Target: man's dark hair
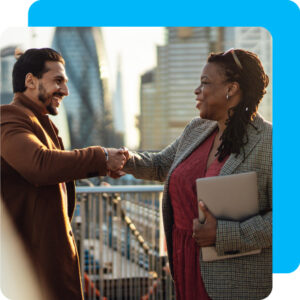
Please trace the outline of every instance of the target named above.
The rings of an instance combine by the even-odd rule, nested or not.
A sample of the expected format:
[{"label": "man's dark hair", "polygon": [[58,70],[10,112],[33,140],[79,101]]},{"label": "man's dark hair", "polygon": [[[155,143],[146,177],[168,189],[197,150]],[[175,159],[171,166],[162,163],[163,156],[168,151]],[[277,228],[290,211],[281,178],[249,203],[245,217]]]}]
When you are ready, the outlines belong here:
[{"label": "man's dark hair", "polygon": [[269,79],[263,68],[262,64],[257,55],[249,51],[238,49],[234,50],[215,54],[213,53],[208,57],[207,62],[216,64],[220,66],[228,82],[238,82],[242,93],[242,97],[240,102],[228,112],[228,118],[226,122],[226,127],[221,138],[222,141],[217,153],[219,161],[222,161],[228,154],[232,153],[239,154],[242,149],[244,153],[244,145],[248,142],[247,125],[249,124],[254,125],[251,123],[257,112],[258,106],[266,92],[266,88],[269,82]]},{"label": "man's dark hair", "polygon": [[56,51],[50,48],[45,48],[37,49],[33,48],[28,50],[21,54],[14,65],[12,76],[13,76],[13,89],[14,93],[19,92],[24,92],[26,89],[25,82],[25,78],[28,73],[32,73],[35,77],[40,78],[42,77],[44,73],[48,71],[44,64],[48,61],[60,62],[63,64],[65,64],[63,57]]}]

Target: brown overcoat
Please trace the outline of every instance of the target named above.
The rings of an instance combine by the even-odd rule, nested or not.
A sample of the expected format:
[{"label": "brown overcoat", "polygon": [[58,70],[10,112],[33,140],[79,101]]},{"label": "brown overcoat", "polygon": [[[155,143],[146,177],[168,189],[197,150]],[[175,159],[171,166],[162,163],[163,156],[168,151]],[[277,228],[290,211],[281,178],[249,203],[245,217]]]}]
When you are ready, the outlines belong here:
[{"label": "brown overcoat", "polygon": [[[70,223],[75,207],[75,189],[74,180],[107,174],[105,155],[102,148],[98,146],[70,151],[65,151],[57,129],[47,115],[41,114],[39,107],[22,93],[16,93],[12,104],[1,106],[1,192],[3,200],[24,243],[35,268],[43,288],[47,286],[51,295],[50,299],[61,300],[79,300],[83,299],[81,285],[78,255]],[[62,182],[66,183],[68,202],[68,211],[66,211],[63,201],[61,186]],[[50,298],[45,295],[45,299]]]}]

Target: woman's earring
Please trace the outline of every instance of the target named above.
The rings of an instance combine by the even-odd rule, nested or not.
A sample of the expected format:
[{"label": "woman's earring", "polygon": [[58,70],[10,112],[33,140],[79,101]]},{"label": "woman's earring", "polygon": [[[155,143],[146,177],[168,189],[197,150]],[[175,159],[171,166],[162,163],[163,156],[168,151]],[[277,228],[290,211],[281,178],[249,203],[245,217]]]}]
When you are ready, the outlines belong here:
[{"label": "woman's earring", "polygon": [[227,92],[226,97],[226,99],[229,100],[229,94]]},{"label": "woman's earring", "polygon": [[247,108],[246,106],[245,111],[248,111],[248,107]]}]

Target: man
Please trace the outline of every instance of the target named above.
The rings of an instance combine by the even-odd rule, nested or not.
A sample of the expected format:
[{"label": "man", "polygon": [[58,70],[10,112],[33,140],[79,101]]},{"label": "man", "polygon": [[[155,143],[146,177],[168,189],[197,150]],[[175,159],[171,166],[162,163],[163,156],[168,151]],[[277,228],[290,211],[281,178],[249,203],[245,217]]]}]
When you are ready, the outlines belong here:
[{"label": "man", "polygon": [[117,171],[124,166],[125,159],[124,150],[108,149],[98,146],[70,151],[65,151],[57,129],[47,115],[56,115],[60,104],[64,97],[68,95],[67,83],[68,79],[65,72],[64,61],[60,54],[49,48],[42,49],[30,49],[20,56],[13,68],[13,88],[15,95],[11,104],[1,106],[1,182],[2,198],[25,245],[27,251],[32,260],[42,286],[45,292],[43,299],[72,300],[83,299],[77,251],[70,223],[75,205],[75,191],[74,180],[89,177],[105,175],[109,172]]}]

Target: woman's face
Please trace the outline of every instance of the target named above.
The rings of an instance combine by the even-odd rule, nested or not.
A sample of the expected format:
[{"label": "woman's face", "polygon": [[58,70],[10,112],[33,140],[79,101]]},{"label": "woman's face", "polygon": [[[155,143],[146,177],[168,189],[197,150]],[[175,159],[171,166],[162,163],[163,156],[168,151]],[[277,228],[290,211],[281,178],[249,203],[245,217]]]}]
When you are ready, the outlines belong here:
[{"label": "woman's face", "polygon": [[193,92],[197,95],[196,99],[197,103],[196,107],[200,110],[200,118],[206,119],[225,122],[228,117],[228,109],[232,106],[230,102],[226,98],[226,96],[229,91],[230,83],[226,82],[226,78],[223,72],[221,67],[214,63],[207,63],[204,68],[202,72],[200,82],[200,86]]}]

